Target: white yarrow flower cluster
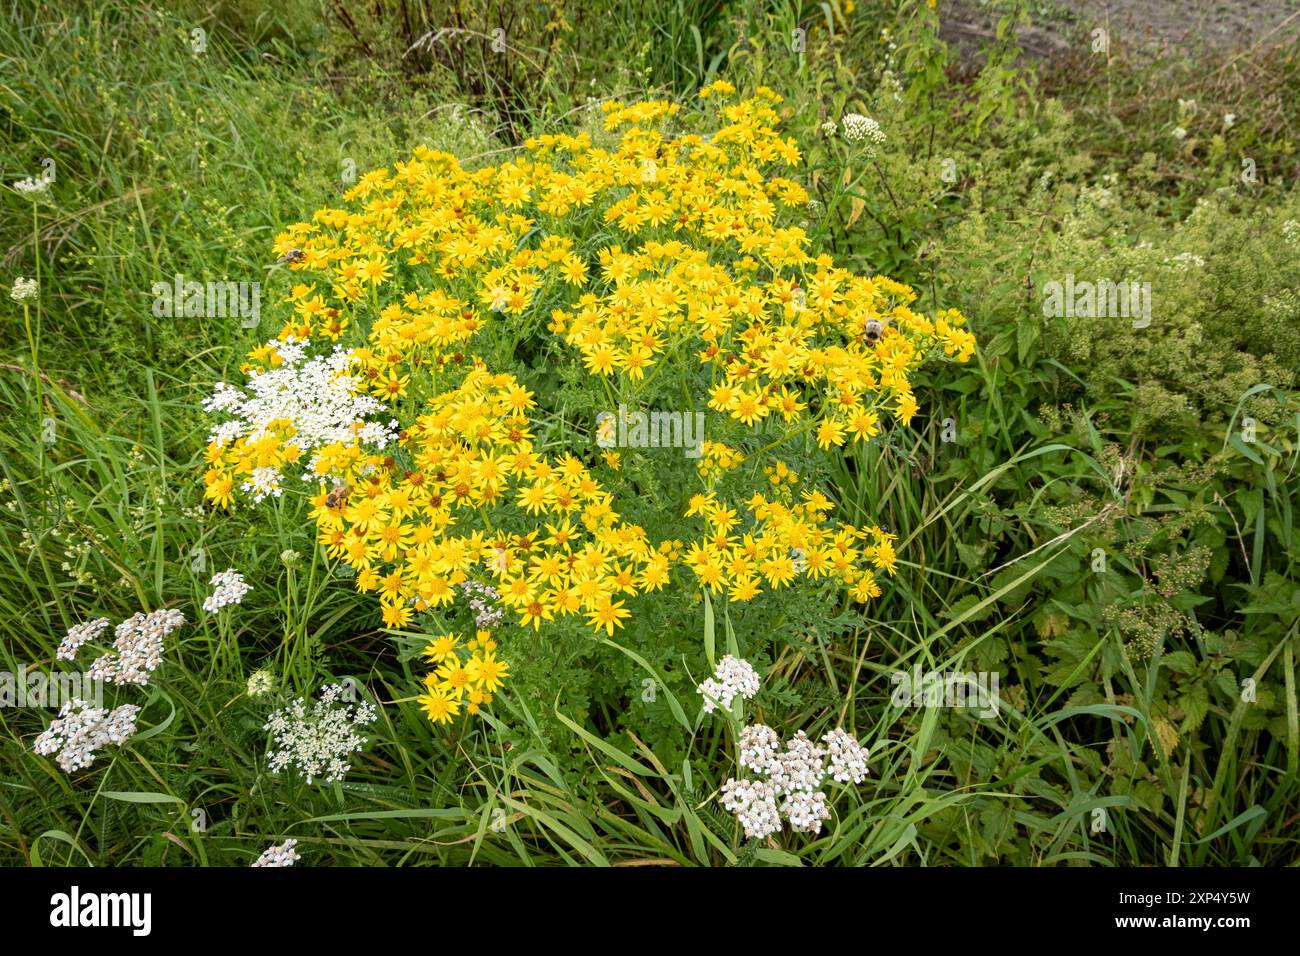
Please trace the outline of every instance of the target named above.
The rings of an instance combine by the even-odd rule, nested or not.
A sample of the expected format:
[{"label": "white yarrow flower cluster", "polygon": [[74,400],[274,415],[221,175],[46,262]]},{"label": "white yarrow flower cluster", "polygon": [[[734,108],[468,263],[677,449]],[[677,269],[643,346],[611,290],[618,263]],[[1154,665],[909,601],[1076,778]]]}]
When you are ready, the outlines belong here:
[{"label": "white yarrow flower cluster", "polygon": [[377,717],[374,705],[364,702],[349,706],[344,699],[344,687],[338,683],[323,688],[320,700],[312,703],[310,711],[304,698],[298,698],[287,707],[272,714],[263,727],[272,733],[273,746],[269,756],[269,767],[275,773],[287,767],[297,768],[311,785],[318,777],[325,783],[332,783],[342,779],[350,768],[350,755],[361,750],[366,741],[356,729],[370,723]]},{"label": "white yarrow flower cluster", "polygon": [[300,858],[295,849],[297,843],[296,839],[289,838],[283,844],[273,845],[263,852],[255,862],[249,866],[253,867],[288,867],[294,865]]},{"label": "white yarrow flower cluster", "polygon": [[717,707],[728,710],[736,696],[752,700],[759,688],[759,678],[756,671],[747,661],[728,655],[719,662],[713,678],[707,679],[697,686],[697,690],[704,698],[703,709],[704,713],[710,713]]},{"label": "white yarrow flower cluster", "polygon": [[781,825],[776,799],[776,793],[771,784],[763,781],[728,779],[721,789],[724,807],[735,815],[741,824],[747,838],[764,838],[780,831]]},{"label": "white yarrow flower cluster", "polygon": [[840,132],[849,143],[865,143],[873,147],[883,144],[886,138],[878,122],[870,117],[855,113],[843,115],[840,122]]},{"label": "white yarrow flower cluster", "polygon": [[1202,256],[1189,252],[1184,252],[1172,257],[1168,257],[1164,260],[1166,265],[1169,265],[1181,272],[1186,272],[1196,268],[1203,268],[1205,265],[1205,260]]},{"label": "white yarrow flower cluster", "polygon": [[[748,838],[767,836],[780,830],[780,816],[784,816],[795,832],[819,833],[830,813],[823,787],[828,775],[838,783],[860,783],[866,776],[868,751],[854,738],[840,728],[825,734],[820,743],[814,742],[801,730],[782,747],[774,729],[761,724],[744,727],[739,740],[740,766],[768,779],[759,781],[730,779],[723,785],[724,806],[736,815]],[[774,821],[768,814],[769,807],[774,813],[779,812]]]},{"label": "white yarrow flower cluster", "polygon": [[776,757],[769,771],[769,776],[778,791],[784,793],[811,792],[820,788],[825,778],[824,748],[808,738],[804,731],[800,731],[786,743],[785,750]]},{"label": "white yarrow flower cluster", "polygon": [[38,294],[39,285],[36,279],[19,276],[15,279],[10,291],[10,298],[16,302],[21,302],[34,297]]},{"label": "white yarrow flower cluster", "polygon": [[[760,779],[728,779],[721,788],[723,806],[738,818],[747,839],[764,838],[781,831],[783,816],[795,832],[819,833],[830,812],[823,788],[828,776],[837,783],[861,783],[867,775],[868,750],[847,732],[838,728],[825,734],[818,744],[801,729],[783,745],[777,732],[767,725],[755,723],[742,728],[737,742],[739,767],[757,775]],[[705,695],[705,711],[712,710],[708,700],[728,694],[727,707],[737,693],[752,699],[759,687],[758,677],[748,663],[728,656],[720,665],[714,679],[700,684],[700,692]]]},{"label": "white yarrow flower cluster", "polygon": [[110,622],[107,618],[99,618],[94,620],[73,626],[68,631],[62,640],[56,653],[56,657],[61,660],[71,661],[75,659],[78,650],[86,643],[97,640],[107,628]]},{"label": "white yarrow flower cluster", "polygon": [[148,614],[138,613],[119,624],[115,630],[114,650],[96,659],[86,673],[90,678],[109,681],[116,684],[148,685],[151,673],[161,664],[164,638],[184,623],[184,616],[175,609],[159,609]]},{"label": "white yarrow flower cluster", "polygon": [[739,761],[741,766],[754,772],[765,775],[771,772],[780,749],[781,742],[778,734],[771,728],[762,724],[754,724],[743,728],[739,741]]},{"label": "white yarrow flower cluster", "polygon": [[798,832],[817,833],[821,830],[822,822],[830,816],[825,794],[821,791],[796,790],[789,793],[781,805],[780,811],[788,820],[792,829]]},{"label": "white yarrow flower cluster", "polygon": [[141,708],[134,705],[122,705],[111,711],[93,706],[78,698],[65,703],[48,729],[38,736],[33,746],[34,752],[41,755],[56,755],[56,761],[63,770],[70,773],[93,764],[98,751],[111,744],[119,746],[136,733],[136,719]]},{"label": "white yarrow flower cluster", "polygon": [[[366,417],[383,411],[385,406],[376,398],[363,392],[358,378],[350,372],[354,361],[352,352],[337,346],[331,354],[307,359],[303,343],[291,337],[283,341],[273,340],[269,343],[283,362],[280,366],[250,374],[245,390],[220,381],[202,407],[207,411],[231,416],[212,430],[208,440],[221,448],[239,438],[254,442],[265,436],[273,423],[287,421],[294,427],[293,443],[303,454],[333,443],[351,445],[357,442],[383,449],[396,440],[399,423],[366,421]],[[257,501],[282,494],[281,480],[285,477],[275,467],[256,468],[242,486]],[[302,477],[306,480],[318,480],[315,455],[308,462]]]},{"label": "white yarrow flower cluster", "polygon": [[830,766],[830,775],[836,782],[860,784],[868,774],[867,761],[870,753],[855,738],[839,728],[823,736],[822,741],[826,748],[826,753]]},{"label": "white yarrow flower cluster", "polygon": [[218,573],[211,578],[210,583],[214,588],[214,592],[205,599],[203,604],[204,610],[212,614],[218,613],[223,607],[240,604],[251,588],[245,581],[241,573],[234,569],[228,569]]}]

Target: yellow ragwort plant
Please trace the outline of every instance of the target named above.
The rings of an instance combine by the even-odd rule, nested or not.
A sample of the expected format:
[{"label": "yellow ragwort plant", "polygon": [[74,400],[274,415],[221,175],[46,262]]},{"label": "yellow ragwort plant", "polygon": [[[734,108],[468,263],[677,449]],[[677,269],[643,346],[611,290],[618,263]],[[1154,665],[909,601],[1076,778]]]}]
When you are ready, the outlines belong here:
[{"label": "yellow ragwort plant", "polygon": [[[751,427],[777,417],[787,438],[809,431],[825,451],[874,437],[884,415],[906,426],[919,408],[907,376],[934,352],[968,361],[976,344],[958,312],[916,313],[913,290],[884,276],[858,276],[809,251],[807,235],[781,218],[809,202],[801,184],[766,171],[800,164],[798,145],[777,131],[779,96],[765,88],[743,101],[722,81],[700,92],[711,133],[693,133],[680,105],[661,101],[604,104],[603,134],[538,135],[511,161],[470,170],[449,154],[420,147],[408,161],[365,174],[345,195],[346,208],[325,208],[276,237],[275,250],[303,280],[288,296],[294,313],[276,339],[252,351],[243,369],[261,400],[243,407],[244,419],[217,429],[207,451],[206,496],[217,504],[280,492],[279,476],[295,468],[316,491],[311,512],[326,552],[355,569],[358,589],[377,594],[386,626],[404,626],[416,612],[448,604],[462,581],[491,581],[506,606],[526,628],[574,614],[609,635],[630,615],[627,598],[666,587],[676,566],[688,567],[702,586],[742,601],[800,579],[836,578],[860,602],[880,594],[875,572],[895,570],[891,533],[834,522],[832,502],[819,491],[789,493],[798,476],[782,462],[763,462],[769,486],[734,506],[716,493],[717,481],[746,455],[719,442],[704,442],[698,465],[701,487],[686,510],[705,524],[699,540],[653,542],[642,528],[621,519],[613,495],[574,453],[542,454],[533,440],[534,396],[509,373],[489,367],[480,345],[500,326],[552,334],[608,397],[612,386],[642,388],[668,363],[699,377],[712,412]],[[468,662],[457,656],[458,635],[436,638],[427,652],[437,668],[421,701],[434,722],[485,703],[506,673],[482,633]],[[310,348],[335,354],[329,364],[302,365]],[[278,369],[302,372],[286,384],[264,377]],[[616,476],[617,454],[606,452],[605,463]]]}]

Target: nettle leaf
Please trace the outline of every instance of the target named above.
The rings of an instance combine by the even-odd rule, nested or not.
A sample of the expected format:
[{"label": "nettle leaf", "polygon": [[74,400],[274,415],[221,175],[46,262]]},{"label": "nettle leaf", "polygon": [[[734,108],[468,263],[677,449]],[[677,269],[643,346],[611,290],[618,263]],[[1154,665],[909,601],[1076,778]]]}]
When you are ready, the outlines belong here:
[{"label": "nettle leaf", "polygon": [[1289,580],[1276,572],[1271,571],[1266,574],[1264,583],[1259,586],[1245,585],[1245,589],[1251,595],[1251,600],[1241,611],[1246,614],[1259,614],[1276,615],[1284,619],[1284,623],[1288,625],[1300,616],[1300,584]]},{"label": "nettle leaf", "polygon": [[1199,727],[1209,712],[1210,706],[1210,700],[1207,686],[1201,682],[1193,685],[1177,698],[1177,702],[1184,715],[1181,731],[1184,735],[1194,733]]},{"label": "nettle leaf", "polygon": [[958,555],[967,568],[973,570],[985,566],[985,547],[966,544],[958,541],[956,545]]},{"label": "nettle leaf", "polygon": [[1196,672],[1197,662],[1195,656],[1187,651],[1174,651],[1163,655],[1160,660],[1162,666],[1179,674],[1190,675]]},{"label": "nettle leaf", "polygon": [[1229,670],[1224,670],[1216,674],[1213,680],[1214,684],[1220,692],[1230,699],[1235,700],[1239,694],[1239,682],[1237,677]]}]

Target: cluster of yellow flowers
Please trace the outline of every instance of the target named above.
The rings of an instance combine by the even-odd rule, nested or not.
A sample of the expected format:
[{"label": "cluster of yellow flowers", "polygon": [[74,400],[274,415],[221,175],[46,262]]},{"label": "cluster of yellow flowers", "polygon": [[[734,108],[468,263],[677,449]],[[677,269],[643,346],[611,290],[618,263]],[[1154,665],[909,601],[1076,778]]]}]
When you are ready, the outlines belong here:
[{"label": "cluster of yellow flowers", "polygon": [[[491,578],[502,602],[524,627],[575,614],[609,635],[629,616],[627,597],[664,588],[678,563],[690,568],[703,586],[742,601],[802,578],[838,578],[858,601],[880,594],[873,571],[894,571],[892,534],[829,521],[832,502],[817,490],[793,495],[798,476],[782,463],[765,469],[777,499],[756,493],[738,509],[715,495],[715,481],[744,462],[745,454],[719,442],[703,441],[698,466],[705,488],[686,508],[705,525],[699,541],[653,543],[642,528],[621,520],[611,495],[576,455],[540,453],[528,417],[535,398],[512,376],[489,368],[477,344],[496,322],[555,334],[592,376],[634,402],[664,364],[681,363],[706,382],[708,409],[751,427],[779,415],[789,437],[810,430],[824,449],[878,435],[885,414],[906,425],[918,409],[907,374],[938,350],[966,362],[976,343],[954,310],[928,318],[912,310],[914,291],[883,276],[860,277],[810,253],[803,229],[780,224],[780,208],[802,208],[809,198],[799,183],[763,171],[773,165],[797,166],[802,156],[794,141],[777,133],[779,96],[765,88],[740,101],[729,83],[717,82],[700,93],[717,118],[710,136],[687,132],[681,106],[661,101],[604,104],[604,147],[589,134],[538,136],[512,161],[468,171],[450,154],[419,147],[409,161],[368,173],[344,196],[348,207],[324,209],[277,237],[276,249],[291,270],[312,277],[290,293],[293,315],[280,332],[280,342],[342,346],[354,326],[359,338],[337,373],[391,416],[397,439],[383,448],[368,442],[365,423],[317,447],[304,469],[317,488],[312,514],[327,552],[355,569],[357,588],[378,594],[387,626],[402,627],[419,611],[451,603],[458,584]],[[221,505],[258,480],[258,470],[298,460],[294,422],[280,420],[232,452],[217,441],[209,448],[208,497]],[[423,703],[434,721],[449,718],[465,693],[476,710],[495,683],[446,655]],[[276,365],[279,350],[271,344],[251,354],[247,372]]]},{"label": "cluster of yellow flowers", "polygon": [[[534,399],[510,374],[492,373],[475,363],[455,388],[429,399],[426,411],[405,428],[402,451],[411,459],[409,468],[352,451],[353,460],[365,460],[369,473],[340,495],[321,487],[313,510],[326,551],[357,569],[358,589],[378,592],[386,625],[407,624],[415,611],[452,603],[455,586],[475,575],[494,577],[502,603],[516,612],[521,624],[536,628],[558,615],[585,614],[592,626],[609,632],[630,613],[619,596],[661,588],[669,579],[668,547],[653,548],[641,527],[621,523],[612,500],[581,461],[569,453],[554,461],[535,452],[526,412]],[[352,461],[321,454],[317,460],[324,473],[358,472]],[[495,530],[522,520],[531,523],[526,532]]]},{"label": "cluster of yellow flowers", "polygon": [[731,600],[748,601],[761,592],[760,580],[775,588],[787,586],[801,575],[813,580],[831,576],[845,583],[854,599],[863,602],[882,594],[872,570],[859,565],[862,560],[893,575],[895,569],[894,535],[878,527],[858,529],[850,525],[829,523],[824,516],[835,507],[821,492],[804,493],[802,502],[793,505],[771,500],[756,491],[744,506],[750,517],[747,527],[741,530],[739,512],[709,492],[692,496],[686,515],[703,515],[708,532],[702,541],[693,543],[682,559],[702,585],[717,593],[725,587]]},{"label": "cluster of yellow flowers", "polygon": [[509,665],[495,656],[497,645],[488,631],[479,630],[474,638],[463,645],[461,635],[449,633],[431,638],[422,654],[432,667],[424,679],[425,692],[418,699],[430,721],[436,724],[449,722],[460,713],[463,704],[466,713],[473,715],[492,701],[493,695],[509,676]]}]

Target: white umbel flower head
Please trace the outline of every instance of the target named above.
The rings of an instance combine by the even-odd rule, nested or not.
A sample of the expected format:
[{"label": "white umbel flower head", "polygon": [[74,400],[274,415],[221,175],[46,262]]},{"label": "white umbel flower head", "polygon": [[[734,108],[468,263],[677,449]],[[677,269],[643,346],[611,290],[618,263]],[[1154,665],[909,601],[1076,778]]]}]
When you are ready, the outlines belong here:
[{"label": "white umbel flower head", "polygon": [[868,774],[867,762],[870,752],[843,729],[838,728],[822,736],[822,740],[830,766],[829,771],[831,777],[837,782],[859,784]]},{"label": "white umbel flower head", "polygon": [[719,662],[713,678],[704,680],[696,689],[704,698],[703,709],[704,713],[710,713],[717,707],[728,710],[736,696],[751,700],[758,691],[760,682],[757,673],[748,661],[728,655]]},{"label": "white umbel flower head", "polygon": [[21,302],[34,297],[38,294],[39,287],[36,279],[19,276],[15,279],[10,291],[10,297],[13,301]]},{"label": "white umbel flower head", "polygon": [[500,604],[500,595],[495,587],[471,579],[463,582],[459,586],[462,594],[467,598],[471,608],[475,614],[476,628],[491,630],[500,625],[505,617],[505,610]]},{"label": "white umbel flower head", "polygon": [[141,708],[133,705],[122,705],[111,711],[93,706],[80,699],[74,699],[65,703],[48,729],[38,736],[33,746],[34,753],[47,756],[55,755],[57,763],[67,773],[92,765],[99,751],[110,744],[119,746],[136,733],[136,719]]},{"label": "white umbel flower head", "polygon": [[253,867],[288,867],[294,865],[300,858],[295,849],[297,843],[296,839],[289,838],[281,844],[271,846],[261,854],[257,860],[249,866]]},{"label": "white umbel flower head", "polygon": [[886,138],[878,122],[867,116],[855,113],[849,113],[842,117],[840,123],[840,131],[846,141],[856,144],[866,144],[873,147],[883,144]]},{"label": "white umbel flower head", "polygon": [[[367,416],[383,411],[385,406],[377,399],[363,392],[359,379],[351,373],[355,360],[352,352],[338,347],[330,354],[307,359],[304,344],[292,338],[271,340],[268,344],[281,362],[277,367],[251,373],[244,390],[220,381],[203,405],[206,411],[230,416],[212,430],[208,440],[220,448],[241,437],[256,443],[279,423],[288,422],[293,426],[293,442],[308,463],[302,478],[315,481],[320,479],[314,455],[307,461],[306,455],[323,446],[337,443],[351,447],[358,442],[381,449],[397,439],[397,421],[385,423],[366,420]],[[256,468],[242,486],[257,501],[282,494],[281,482],[284,476],[273,467]]]},{"label": "white umbel flower head", "polygon": [[789,821],[792,829],[798,832],[819,833],[822,827],[822,822],[830,816],[825,794],[819,791],[797,791],[790,793],[781,805],[781,811]]},{"label": "white umbel flower head", "polygon": [[240,572],[234,569],[228,569],[218,573],[211,578],[210,583],[216,590],[206,598],[203,604],[204,610],[216,615],[222,608],[231,605],[238,605],[251,589]]},{"label": "white umbel flower head", "polygon": [[733,813],[741,824],[747,839],[764,838],[780,831],[781,825],[776,799],[777,794],[770,783],[763,781],[728,779],[721,789],[724,807]]},{"label": "white umbel flower head", "polygon": [[107,628],[110,622],[107,618],[100,618],[73,626],[68,631],[62,640],[56,653],[58,659],[70,661],[74,660],[79,649],[86,643],[97,640]]},{"label": "white umbel flower head", "polygon": [[273,680],[270,671],[263,668],[252,673],[247,680],[246,692],[248,697],[255,698],[269,694],[273,688]]},{"label": "white umbel flower head", "polygon": [[272,734],[272,746],[268,760],[270,769],[276,773],[290,766],[301,772],[310,786],[318,778],[327,784],[339,781],[350,769],[350,755],[361,750],[367,739],[358,733],[358,728],[370,723],[377,717],[374,705],[365,702],[349,705],[345,699],[345,688],[340,684],[331,684],[323,688],[321,698],[308,708],[304,698],[298,698],[287,707],[272,714],[263,727]]},{"label": "white umbel flower head", "polygon": [[748,769],[760,774],[768,774],[773,767],[780,748],[780,738],[772,728],[762,724],[755,724],[745,727],[741,732],[739,742],[739,762],[742,768]]},{"label": "white umbel flower head", "polygon": [[[861,783],[867,775],[868,750],[840,727],[823,735],[820,743],[814,741],[801,729],[783,745],[776,730],[764,724],[745,725],[737,740],[739,766],[765,779],[728,779],[721,788],[722,805],[736,816],[747,839],[764,838],[781,831],[783,816],[794,831],[817,834],[831,814],[823,788],[828,775],[838,783]],[[704,697],[704,712],[728,708],[737,695],[750,700],[759,690],[759,677],[748,662],[728,655],[719,664],[713,677],[702,682],[697,689]]]},{"label": "white umbel flower head", "polygon": [[50,185],[50,179],[42,177],[27,177],[14,183],[13,188],[22,195],[35,198],[47,192]]},{"label": "white umbel flower head", "polygon": [[785,751],[776,757],[770,773],[771,780],[779,792],[788,793],[800,791],[811,792],[820,788],[825,777],[824,749],[807,737],[804,731],[800,730],[787,742]]},{"label": "white umbel flower head", "polygon": [[151,674],[161,663],[164,638],[184,623],[184,616],[175,609],[159,609],[148,614],[138,613],[116,626],[113,650],[93,661],[86,675],[97,680],[106,680],[119,685],[128,684],[147,685]]}]

